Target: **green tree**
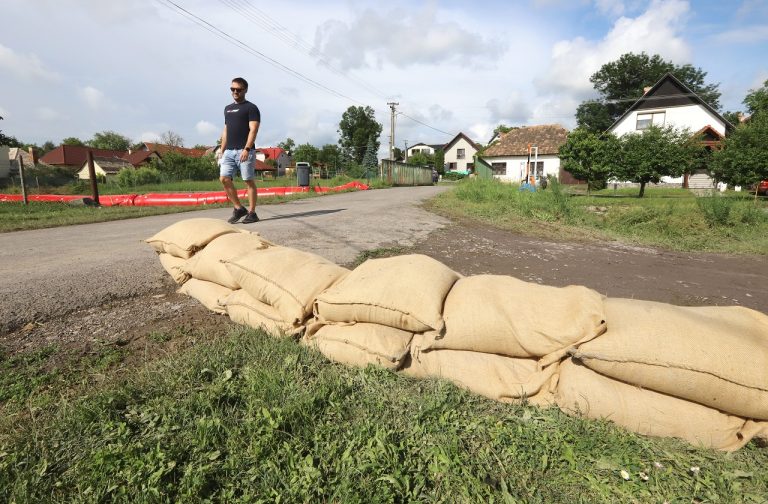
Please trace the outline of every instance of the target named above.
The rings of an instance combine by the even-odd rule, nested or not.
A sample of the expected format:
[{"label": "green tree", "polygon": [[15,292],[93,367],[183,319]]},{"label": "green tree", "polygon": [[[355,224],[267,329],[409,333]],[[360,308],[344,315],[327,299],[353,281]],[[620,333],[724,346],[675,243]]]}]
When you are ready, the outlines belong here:
[{"label": "green tree", "polygon": [[768,112],[768,80],[766,80],[761,88],[752,90],[748,93],[743,101],[747,108],[747,112],[753,115],[759,113],[764,113]]},{"label": "green tree", "polygon": [[569,133],[565,144],[560,147],[559,154],[563,168],[569,172],[575,177],[588,183],[588,191],[597,182],[603,182],[611,176],[619,145],[619,140],[612,134],[601,135],[581,128],[577,128]]},{"label": "green tree", "polygon": [[[4,135],[1,129],[0,131],[0,145],[12,147],[20,147],[23,145],[15,137]],[[0,120],[3,120],[3,117],[0,117]]]},{"label": "green tree", "polygon": [[444,174],[445,170],[445,152],[441,149],[436,149],[433,158],[434,167],[440,174]]},{"label": "green tree", "polygon": [[96,132],[92,139],[87,143],[90,147],[98,149],[116,150],[125,151],[129,150],[131,143],[130,139],[120,134],[113,131]]},{"label": "green tree", "polygon": [[365,168],[367,172],[374,172],[378,165],[378,147],[375,142],[373,137],[371,137],[368,142],[362,163]]},{"label": "green tree", "polygon": [[768,179],[768,117],[768,113],[757,113],[747,122],[739,125],[734,130],[724,141],[723,148],[714,153],[711,167],[712,173],[716,179],[732,184],[748,186],[762,180]]},{"label": "green tree", "polygon": [[397,160],[403,160],[405,156],[405,154],[403,150],[397,147],[394,147],[393,154],[394,159]]},{"label": "green tree", "polygon": [[293,139],[289,137],[286,140],[277,144],[278,147],[289,153],[292,153],[295,147],[295,143]]},{"label": "green tree", "polygon": [[727,111],[723,113],[722,112],[722,116],[730,123],[735,126],[739,124],[740,122],[740,118],[741,112]]},{"label": "green tree", "polygon": [[342,151],[353,161],[359,164],[363,164],[363,159],[367,150],[369,140],[373,138],[374,146],[374,151],[377,152],[380,146],[379,137],[382,131],[382,125],[376,121],[374,109],[369,106],[350,106],[343,114],[339,126],[338,132],[340,136],[339,143]]},{"label": "green tree", "polygon": [[318,162],[320,152],[318,148],[308,143],[299,145],[295,149],[293,155],[294,161],[301,162],[307,162],[311,164]]},{"label": "green tree", "polygon": [[341,160],[341,152],[338,145],[332,144],[324,144],[320,149],[318,153],[318,161],[324,163],[329,166],[336,168],[340,166]]},{"label": "green tree", "polygon": [[150,166],[165,176],[170,180],[212,180],[218,178],[218,167],[213,156],[205,156],[201,158],[190,157],[176,152],[168,152],[162,155],[162,159],[152,159]]},{"label": "green tree", "polygon": [[[589,78],[601,99],[583,102],[578,108],[576,117],[578,126],[596,132],[603,132],[635,102],[643,93],[645,87],[654,85],[665,73],[671,73],[714,108],[719,110],[720,106],[719,100],[720,96],[719,84],[705,84],[706,72],[689,64],[677,65],[664,59],[658,54],[650,56],[644,52],[639,54],[625,53],[616,60],[605,64]],[[607,117],[612,118],[607,127]]]},{"label": "green tree", "polygon": [[647,183],[657,183],[665,176],[677,177],[690,170],[698,160],[698,150],[703,148],[696,138],[692,138],[689,132],[684,130],[678,130],[672,127],[662,127],[652,126],[643,131],[624,135],[620,139],[620,149],[614,159],[616,163],[614,176],[622,180],[629,180],[640,184],[639,198],[644,196],[645,187]]},{"label": "green tree", "polygon": [[76,137],[65,137],[61,142],[62,145],[75,146],[83,146],[87,145],[83,141]]},{"label": "green tree", "polygon": [[56,145],[50,140],[46,140],[48,141],[44,142],[40,149],[43,153],[46,153],[56,148]]},{"label": "green tree", "polygon": [[429,158],[433,156],[429,156],[425,153],[421,152],[418,152],[411,155],[408,159],[408,164],[416,165],[421,166],[425,166],[432,163],[434,161]]}]

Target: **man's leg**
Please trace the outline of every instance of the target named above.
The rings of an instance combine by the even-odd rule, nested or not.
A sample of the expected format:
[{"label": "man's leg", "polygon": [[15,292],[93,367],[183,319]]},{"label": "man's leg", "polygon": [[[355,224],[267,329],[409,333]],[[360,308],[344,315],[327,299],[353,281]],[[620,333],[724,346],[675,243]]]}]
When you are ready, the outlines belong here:
[{"label": "man's leg", "polygon": [[243,181],[246,183],[249,200],[249,207],[248,209],[251,213],[255,211],[255,209],[257,198],[257,191],[255,183],[253,179]]},{"label": "man's leg", "polygon": [[221,160],[220,169],[220,181],[223,186],[228,199],[233,203],[234,207],[233,214],[228,220],[229,223],[235,223],[247,214],[247,210],[242,205],[237,194],[237,191],[234,185],[233,180],[234,175],[237,165],[232,158],[231,151],[225,151],[224,155]]},{"label": "man's leg", "polygon": [[235,208],[241,208],[242,206],[232,179],[231,177],[221,176],[220,180],[223,186],[228,199],[232,202]]}]

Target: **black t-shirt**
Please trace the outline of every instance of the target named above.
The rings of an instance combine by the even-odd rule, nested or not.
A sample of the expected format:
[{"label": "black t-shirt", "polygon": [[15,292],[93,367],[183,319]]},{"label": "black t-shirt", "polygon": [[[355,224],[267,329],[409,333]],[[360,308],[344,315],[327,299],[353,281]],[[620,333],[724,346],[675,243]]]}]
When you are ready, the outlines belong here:
[{"label": "black t-shirt", "polygon": [[224,110],[226,130],[226,149],[242,149],[246,146],[249,130],[249,121],[260,121],[260,111],[256,105],[246,100],[240,103],[235,102],[226,106]]}]

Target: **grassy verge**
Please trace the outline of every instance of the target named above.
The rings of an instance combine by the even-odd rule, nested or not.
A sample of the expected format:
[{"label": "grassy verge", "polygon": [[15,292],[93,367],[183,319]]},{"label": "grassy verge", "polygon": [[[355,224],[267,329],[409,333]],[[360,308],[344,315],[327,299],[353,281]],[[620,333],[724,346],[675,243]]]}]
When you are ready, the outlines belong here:
[{"label": "grassy verge", "polygon": [[[375,368],[355,369],[334,364],[289,340],[275,340],[253,330],[237,329],[224,337],[213,338],[147,363],[127,366],[112,358],[54,373],[47,363],[56,353],[48,349],[28,358],[3,359],[3,388],[17,392],[4,396],[0,418],[0,500],[7,502],[400,502],[763,502],[768,492],[768,451],[750,445],[732,455],[697,449],[673,440],[645,438],[623,431],[606,422],[582,421],[553,410],[502,404],[475,397],[439,380],[417,381]],[[30,379],[48,368],[46,380]]]},{"label": "grassy verge", "polygon": [[525,234],[573,240],[597,239],[602,240],[617,240],[638,245],[654,246],[681,251],[703,251],[725,253],[768,254],[768,200],[762,199],[756,202],[748,195],[736,195],[697,197],[687,190],[665,189],[648,189],[644,198],[636,198],[637,190],[603,191],[589,195],[571,195],[567,188],[552,183],[547,190],[534,193],[518,190],[517,186],[486,180],[469,180],[458,183],[454,191],[443,193],[429,203],[430,209],[452,217],[467,217]]},{"label": "grassy verge", "polygon": [[[26,206],[17,202],[0,203],[0,232],[5,232],[55,227],[67,225],[93,223],[142,217],[146,216],[202,210],[201,206],[149,207],[102,207],[98,208],[72,205],[63,203],[31,202]],[[140,187],[140,191],[127,191],[131,193],[170,192],[185,190],[181,187],[187,187],[187,192],[220,191],[222,186],[217,182],[188,182]],[[320,194],[312,192],[283,196],[264,196],[259,198],[258,205],[281,203],[319,196]],[[350,179],[331,179],[322,181],[324,186],[334,187],[350,181]],[[372,181],[371,187],[377,189],[389,187],[377,181]],[[230,205],[214,204],[203,208],[216,208],[226,207]],[[114,194],[125,193],[125,190],[115,190],[104,194]],[[273,184],[280,187],[283,182]]]}]

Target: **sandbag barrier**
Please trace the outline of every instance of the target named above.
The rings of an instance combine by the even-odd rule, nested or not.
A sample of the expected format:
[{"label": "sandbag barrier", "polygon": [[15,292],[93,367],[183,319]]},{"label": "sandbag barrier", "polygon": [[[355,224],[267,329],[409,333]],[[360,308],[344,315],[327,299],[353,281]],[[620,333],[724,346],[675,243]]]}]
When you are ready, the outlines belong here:
[{"label": "sandbag barrier", "polygon": [[429,256],[414,254],[367,261],[350,271],[316,255],[278,245],[217,219],[181,220],[146,240],[158,253],[162,266],[181,287],[178,291],[196,298],[211,311],[228,315],[235,322],[264,330],[276,337],[292,336],[334,361],[355,366],[377,365],[415,378],[443,378],[473,392],[501,402],[526,402],[543,407],[556,406],[569,415],[608,420],[643,435],[680,438],[698,446],[728,451],[739,449],[755,437],[768,438],[768,315],[742,307],[681,307],[663,303],[605,297],[583,286],[548,287],[501,275],[462,276]]},{"label": "sandbag barrier", "polygon": [[[228,202],[226,193],[221,191],[213,192],[161,193],[114,195],[99,195],[99,202],[101,206],[190,206],[205,205]],[[335,187],[257,187],[257,195],[262,197],[271,196],[286,196],[310,192],[321,193],[338,192],[348,190],[368,190],[368,186],[357,181],[354,181]],[[82,195],[28,195],[28,201],[68,203],[91,197]],[[0,194],[0,202],[21,202],[24,198],[19,194]],[[238,197],[247,198],[247,189],[238,190]]]}]

